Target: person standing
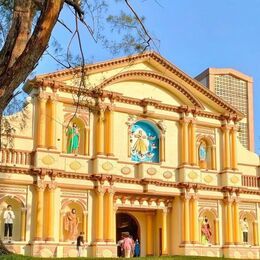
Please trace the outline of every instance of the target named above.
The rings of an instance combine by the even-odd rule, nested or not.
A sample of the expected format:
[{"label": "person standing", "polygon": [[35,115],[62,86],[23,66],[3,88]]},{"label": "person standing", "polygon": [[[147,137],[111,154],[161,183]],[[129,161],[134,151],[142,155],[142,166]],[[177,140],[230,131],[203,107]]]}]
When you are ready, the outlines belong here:
[{"label": "person standing", "polygon": [[131,254],[131,252],[134,246],[133,241],[129,236],[130,235],[126,235],[123,242],[123,246],[125,257],[126,258],[130,258]]},{"label": "person standing", "polygon": [[84,236],[83,238],[84,233],[82,232],[80,232],[80,234],[77,238],[77,245],[76,243],[78,253],[78,257],[82,257],[83,256],[84,242]]},{"label": "person standing", "polygon": [[134,257],[140,257],[140,244],[138,239],[137,238],[135,242],[134,253]]},{"label": "person standing", "polygon": [[13,221],[15,218],[14,212],[12,211],[12,207],[13,206],[9,205],[8,204],[7,209],[4,213],[4,217],[3,215],[5,225],[4,232],[4,240],[8,240],[7,239],[9,236],[9,241],[10,243],[12,239],[13,227]]}]

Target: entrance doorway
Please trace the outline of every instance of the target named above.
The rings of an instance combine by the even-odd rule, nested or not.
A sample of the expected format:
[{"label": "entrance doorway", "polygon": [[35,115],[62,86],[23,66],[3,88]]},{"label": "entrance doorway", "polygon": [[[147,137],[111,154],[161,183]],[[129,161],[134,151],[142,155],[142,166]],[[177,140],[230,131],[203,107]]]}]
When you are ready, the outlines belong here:
[{"label": "entrance doorway", "polygon": [[[116,240],[117,242],[122,239],[122,236],[127,235],[131,235],[134,240],[134,242],[137,238],[140,242],[140,230],[138,222],[135,217],[127,213],[117,213],[116,216]],[[120,246],[118,249],[118,256],[122,256]]]}]

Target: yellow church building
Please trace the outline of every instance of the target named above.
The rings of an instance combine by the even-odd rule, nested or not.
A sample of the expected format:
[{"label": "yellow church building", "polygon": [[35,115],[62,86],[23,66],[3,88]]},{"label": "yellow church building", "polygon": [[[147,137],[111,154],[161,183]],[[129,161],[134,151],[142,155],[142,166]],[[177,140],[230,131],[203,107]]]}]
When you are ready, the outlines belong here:
[{"label": "yellow church building", "polygon": [[[79,92],[78,86],[82,68],[69,69],[38,76],[23,87],[30,97],[27,108],[26,128],[15,132],[12,148],[0,150],[0,236],[10,251],[22,254],[45,257],[62,257],[77,256],[76,237],[83,231],[86,244],[84,256],[116,257],[118,253],[117,242],[128,232],[134,240],[139,239],[141,248],[141,256],[178,255],[195,255],[260,259],[259,237],[260,229],[260,183],[259,156],[243,147],[237,139],[238,123],[246,116],[155,52],[146,52],[141,54],[121,58],[86,66],[86,84],[92,91],[83,88],[79,91],[84,97],[78,106],[77,99]],[[4,215],[7,205],[11,205],[15,216],[11,244],[4,240]]]}]

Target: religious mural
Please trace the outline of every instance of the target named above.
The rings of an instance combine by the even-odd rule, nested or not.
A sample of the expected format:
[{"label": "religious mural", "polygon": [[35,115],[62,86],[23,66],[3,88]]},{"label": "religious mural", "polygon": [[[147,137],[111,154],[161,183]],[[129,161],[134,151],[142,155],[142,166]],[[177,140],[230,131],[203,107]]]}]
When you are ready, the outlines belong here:
[{"label": "religious mural", "polygon": [[159,162],[159,139],[158,134],[155,129],[150,123],[143,121],[139,121],[132,125],[130,133],[131,156],[131,160],[137,162]]}]

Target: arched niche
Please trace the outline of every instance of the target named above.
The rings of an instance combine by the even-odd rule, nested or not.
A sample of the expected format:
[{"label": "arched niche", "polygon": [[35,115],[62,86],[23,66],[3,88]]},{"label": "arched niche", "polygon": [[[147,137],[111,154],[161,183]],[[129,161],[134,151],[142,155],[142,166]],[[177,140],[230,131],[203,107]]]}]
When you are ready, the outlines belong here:
[{"label": "arched niche", "polygon": [[[86,122],[82,119],[78,117],[74,117],[70,122],[70,118],[66,118],[64,123],[63,126],[63,138],[62,149],[63,153],[69,153],[83,155],[88,155],[89,153],[88,143],[89,141],[89,129],[87,126]],[[69,140],[71,137],[70,133],[70,129],[72,129],[74,123],[76,125],[79,136],[79,146],[77,151],[69,151],[68,147],[69,145]]]},{"label": "arched niche", "polygon": [[[208,209],[204,209],[200,211],[199,218],[199,239],[200,243],[205,245],[210,244],[216,244],[216,232],[220,232],[216,229],[216,220],[217,222],[216,213],[212,210]],[[206,242],[203,238],[203,229],[206,222],[209,226],[209,229],[211,233],[211,236],[210,241]],[[204,220],[207,219],[207,222]]]},{"label": "arched niche", "polygon": [[160,132],[158,128],[154,123],[147,120],[138,120],[130,126],[129,131],[129,154],[132,161],[137,162],[151,162],[158,163],[160,160]]},{"label": "arched niche", "polygon": [[[71,201],[73,202],[66,202],[62,207],[60,217],[60,241],[75,241],[76,237],[78,236],[80,232],[86,232],[83,229],[84,224],[83,223],[85,214],[84,213],[84,209],[82,204],[76,201]],[[76,219],[70,217],[70,213],[71,213],[74,208],[76,212]],[[73,228],[74,232],[71,232]]]},{"label": "arched niche", "polygon": [[216,169],[216,165],[215,160],[216,160],[215,147],[214,140],[210,137],[206,136],[202,135],[204,136],[198,136],[197,141],[197,152],[198,164],[201,169],[208,169],[212,170]]},{"label": "arched niche", "polygon": [[248,225],[248,243],[244,243],[244,244],[253,245],[255,244],[254,237],[257,235],[254,235],[254,232],[257,232],[257,229],[254,229],[254,225],[256,221],[255,215],[248,211],[242,211],[240,214],[240,222],[239,220],[240,226],[240,234],[242,244],[243,242],[243,234],[242,227],[244,218],[246,218],[246,221]]},{"label": "arched niche", "polygon": [[4,237],[4,218],[3,220],[4,213],[7,208],[8,204],[12,206],[12,210],[14,213],[15,217],[13,225],[13,234],[12,239],[15,241],[20,241],[21,239],[21,234],[23,225],[22,222],[21,218],[22,210],[24,207],[24,206],[21,200],[15,197],[13,197],[7,196],[0,199],[0,228],[1,232],[0,237]]}]

